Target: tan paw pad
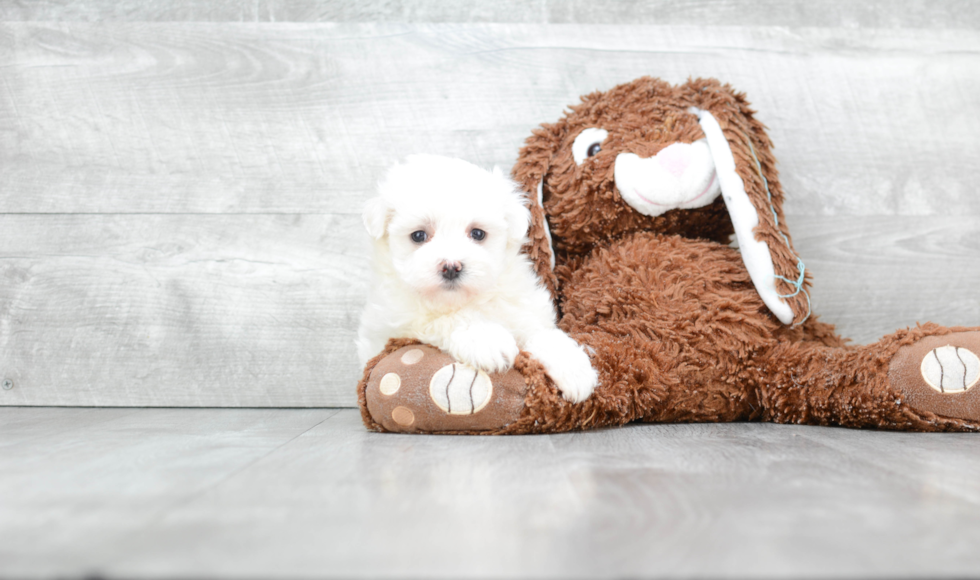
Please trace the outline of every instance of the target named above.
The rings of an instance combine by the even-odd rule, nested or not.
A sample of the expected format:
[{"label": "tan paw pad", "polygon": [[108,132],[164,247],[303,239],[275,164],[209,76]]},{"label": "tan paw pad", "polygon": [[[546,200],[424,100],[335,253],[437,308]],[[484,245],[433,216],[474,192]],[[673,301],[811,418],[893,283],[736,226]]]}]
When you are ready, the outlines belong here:
[{"label": "tan paw pad", "polygon": [[408,350],[402,355],[400,359],[402,363],[408,366],[413,365],[419,362],[424,356],[424,352],[420,349],[416,348],[414,349]]},{"label": "tan paw pad", "polygon": [[414,413],[406,407],[402,406],[395,407],[391,414],[394,421],[400,425],[407,427],[412,425],[415,421]]},{"label": "tan paw pad", "polygon": [[384,375],[381,380],[379,385],[379,389],[381,393],[387,396],[391,396],[399,390],[401,384],[401,380],[398,374],[391,372]]},{"label": "tan paw pad", "polygon": [[980,377],[980,359],[972,352],[964,348],[947,345],[932,350],[923,358],[920,368],[923,378],[930,387],[942,393],[959,393],[964,392],[976,385]]},{"label": "tan paw pad", "polygon": [[431,379],[429,391],[432,399],[440,409],[450,414],[457,415],[467,415],[476,413],[483,409],[490,400],[493,390],[492,381],[487,373],[461,363],[454,363],[444,367],[435,373]]}]

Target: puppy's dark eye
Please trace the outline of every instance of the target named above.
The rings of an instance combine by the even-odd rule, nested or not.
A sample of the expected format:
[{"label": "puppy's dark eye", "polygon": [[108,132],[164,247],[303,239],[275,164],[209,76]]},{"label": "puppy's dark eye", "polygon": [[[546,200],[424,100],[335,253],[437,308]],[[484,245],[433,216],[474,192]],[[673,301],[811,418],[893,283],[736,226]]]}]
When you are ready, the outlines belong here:
[{"label": "puppy's dark eye", "polygon": [[592,157],[596,155],[601,149],[601,142],[595,142],[588,147],[587,152],[587,157]]},{"label": "puppy's dark eye", "polygon": [[470,232],[470,236],[476,241],[483,241],[486,237],[486,232],[480,229],[475,228]]},{"label": "puppy's dark eye", "polygon": [[418,244],[424,243],[427,240],[428,236],[426,232],[422,230],[419,230],[412,233],[410,237],[411,237],[412,241]]}]

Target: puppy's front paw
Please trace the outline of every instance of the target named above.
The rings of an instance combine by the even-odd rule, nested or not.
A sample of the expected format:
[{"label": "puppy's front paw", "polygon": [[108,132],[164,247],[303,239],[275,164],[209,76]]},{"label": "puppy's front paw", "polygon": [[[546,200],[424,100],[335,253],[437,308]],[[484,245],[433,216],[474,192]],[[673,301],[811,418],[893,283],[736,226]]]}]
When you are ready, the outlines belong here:
[{"label": "puppy's front paw", "polygon": [[590,359],[581,346],[559,329],[555,329],[538,333],[531,337],[526,346],[526,350],[542,363],[551,378],[562,393],[563,397],[571,402],[576,403],[586,400],[592,393],[598,384],[598,375],[592,367]]},{"label": "puppy's front paw", "polygon": [[513,336],[501,325],[488,323],[469,326],[452,332],[448,353],[458,361],[489,373],[498,372],[504,372],[512,368],[515,359],[519,352],[517,344]]},{"label": "puppy's front paw", "polygon": [[598,384],[598,376],[596,372],[591,366],[589,358],[584,352],[579,351],[574,357],[570,357],[567,362],[568,366],[565,372],[559,371],[549,372],[557,386],[561,390],[563,397],[573,403],[581,402],[589,398],[594,391]]}]

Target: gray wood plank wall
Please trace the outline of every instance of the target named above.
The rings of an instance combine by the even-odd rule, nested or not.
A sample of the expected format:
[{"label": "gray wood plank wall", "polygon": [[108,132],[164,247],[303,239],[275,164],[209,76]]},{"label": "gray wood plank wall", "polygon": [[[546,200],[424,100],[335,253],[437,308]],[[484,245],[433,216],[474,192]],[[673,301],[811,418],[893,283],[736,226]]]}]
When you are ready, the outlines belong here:
[{"label": "gray wood plank wall", "polygon": [[487,166],[509,167],[533,126],[556,118],[578,95],[647,74],[678,82],[692,76],[716,76],[747,92],[776,143],[797,248],[815,275],[814,311],[861,343],[917,321],[980,325],[980,19],[980,7],[970,2],[691,2],[582,2],[458,3],[413,1],[350,3],[135,1],[6,2],[0,8],[0,378],[13,380],[13,389],[0,391],[0,405],[351,406],[359,372],[351,343],[367,282],[367,249],[357,214],[384,168],[411,152],[453,154]]},{"label": "gray wood plank wall", "polygon": [[493,0],[373,0],[350,1],[322,0],[145,0],[7,0],[0,8],[0,20],[135,21],[292,22],[417,22],[426,23],[459,22],[626,24],[666,24],[896,28],[954,28],[975,29],[980,27],[980,7],[971,0],[862,0],[657,0]]}]

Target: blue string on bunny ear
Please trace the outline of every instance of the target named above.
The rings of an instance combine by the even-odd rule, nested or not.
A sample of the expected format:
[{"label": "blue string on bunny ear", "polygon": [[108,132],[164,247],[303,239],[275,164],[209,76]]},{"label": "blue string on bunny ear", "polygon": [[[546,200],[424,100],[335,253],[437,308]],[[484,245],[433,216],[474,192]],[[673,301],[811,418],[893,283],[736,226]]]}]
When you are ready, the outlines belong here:
[{"label": "blue string on bunny ear", "polygon": [[[809,295],[804,286],[806,266],[800,257],[794,253],[793,255],[797,258],[797,267],[799,272],[799,276],[795,281],[778,274],[773,277],[783,281],[796,288],[794,292],[787,294],[779,294],[779,298],[789,298],[794,297],[802,292],[807,300],[808,311],[805,317],[799,322],[792,325],[794,328],[801,325],[808,319],[811,314],[811,303]],[[779,219],[772,200],[772,196],[768,181],[763,172],[752,142],[750,137],[740,130],[748,145],[756,168],[759,175],[762,179],[766,190],[769,207],[774,219],[777,230],[783,238],[786,243],[787,248],[791,249],[792,247],[787,237],[779,227]]]}]

